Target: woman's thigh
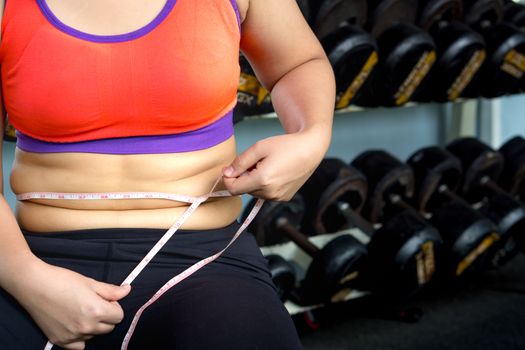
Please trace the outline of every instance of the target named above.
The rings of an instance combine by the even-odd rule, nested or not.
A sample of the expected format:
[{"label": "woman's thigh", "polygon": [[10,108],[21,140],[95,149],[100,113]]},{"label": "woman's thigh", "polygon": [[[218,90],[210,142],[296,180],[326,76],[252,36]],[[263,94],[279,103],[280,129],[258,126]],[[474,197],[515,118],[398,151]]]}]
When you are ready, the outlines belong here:
[{"label": "woman's thigh", "polygon": [[274,290],[269,286],[258,281],[235,274],[217,272],[212,270],[195,275],[166,294],[143,315],[131,343],[131,349],[145,349],[152,348],[159,349],[182,350],[217,349],[221,350],[276,349],[291,350],[302,349],[296,330],[290,317]]}]

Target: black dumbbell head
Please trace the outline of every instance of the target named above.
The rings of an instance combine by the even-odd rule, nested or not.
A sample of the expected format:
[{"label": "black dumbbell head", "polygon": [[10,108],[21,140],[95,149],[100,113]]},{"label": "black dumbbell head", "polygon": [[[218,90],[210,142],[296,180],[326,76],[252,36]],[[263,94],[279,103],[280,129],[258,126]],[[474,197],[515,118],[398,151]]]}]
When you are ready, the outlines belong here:
[{"label": "black dumbbell head", "polygon": [[447,253],[443,260],[443,265],[440,274],[447,278],[456,278],[467,274],[480,272],[486,269],[489,249],[499,240],[499,236],[497,228],[494,223],[470,207],[465,205],[463,201],[453,199],[433,212],[430,222],[440,231],[444,244],[444,249]]},{"label": "black dumbbell head", "polygon": [[375,37],[379,37],[383,32],[394,25],[401,23],[415,23],[417,15],[417,0],[374,0],[372,1],[368,1],[369,6],[368,19],[366,27]]},{"label": "black dumbbell head", "polygon": [[480,212],[497,225],[500,236],[500,239],[490,248],[488,265],[492,268],[497,268],[502,266],[512,260],[519,253],[521,243],[524,242],[525,224],[525,207],[511,196],[504,193],[497,193],[485,200],[480,208]]},{"label": "black dumbbell head", "polygon": [[369,263],[365,272],[366,286],[376,293],[382,295],[389,295],[397,297],[406,297],[415,294],[432,280],[436,266],[436,261],[440,260],[442,241],[439,232],[411,210],[403,210],[382,225],[372,238],[368,246],[369,254]]},{"label": "black dumbbell head", "polygon": [[447,146],[447,150],[453,154],[461,161],[464,173],[463,180],[461,187],[461,192],[472,200],[479,200],[478,193],[482,178],[488,178],[496,182],[498,179],[503,169],[504,161],[503,156],[476,138],[467,137],[456,140],[451,143]]},{"label": "black dumbbell head", "polygon": [[414,191],[414,178],[412,170],[409,166],[385,151],[379,150],[370,150],[361,154],[351,162],[351,165],[358,169],[364,174],[368,181],[369,195],[367,201],[363,210],[364,216],[373,222],[377,222],[381,220],[386,202],[391,195],[397,195],[403,198],[411,198]]},{"label": "black dumbbell head", "polygon": [[500,186],[514,195],[518,196],[521,200],[525,200],[525,139],[520,136],[516,136],[506,142],[499,150],[505,159],[503,171],[499,181]]},{"label": "black dumbbell head", "polygon": [[429,30],[440,22],[443,21],[450,22],[456,20],[460,20],[462,17],[462,13],[463,5],[461,0],[419,0],[417,22],[420,27],[426,30]]},{"label": "black dumbbell head", "polygon": [[504,20],[513,24],[522,30],[525,30],[525,5],[521,4],[511,1],[507,1],[505,5],[504,12]]},{"label": "black dumbbell head", "polygon": [[312,305],[322,303],[342,301],[357,285],[359,274],[362,270],[367,260],[367,250],[365,246],[350,235],[342,235],[332,240],[317,253],[309,266],[298,293],[300,305]]},{"label": "black dumbbell head", "polygon": [[486,97],[497,97],[506,94],[519,92],[518,91],[525,72],[525,33],[521,32],[518,28],[509,23],[501,22],[483,32],[487,47],[488,57],[482,71],[482,77],[480,89],[481,94]]},{"label": "black dumbbell head", "polygon": [[435,44],[431,36],[414,25],[400,23],[389,28],[381,34],[377,40],[379,48],[380,63],[369,87],[363,91],[361,96],[355,100],[356,104],[366,106],[400,106],[409,101],[418,90],[421,83],[429,72],[436,60]]},{"label": "black dumbbell head", "polygon": [[[299,228],[304,214],[304,201],[300,194],[296,194],[289,202],[284,202],[266,201],[257,215],[248,227],[248,231],[255,235],[257,242],[260,246],[266,246],[278,244],[288,241],[283,235],[278,232],[277,225],[277,220],[284,218],[292,225]],[[242,214],[244,220],[257,200],[253,198]]]},{"label": "black dumbbell head", "polygon": [[410,157],[407,162],[413,169],[415,178],[415,193],[413,199],[415,205],[421,212],[430,213],[436,208],[440,206],[442,202],[439,195],[439,188],[444,185],[452,191],[456,191],[460,183],[462,174],[461,162],[449,152],[437,146],[423,148],[419,150]]},{"label": "black dumbbell head", "polygon": [[320,3],[319,11],[315,14],[314,25],[314,31],[319,38],[323,38],[336,30],[343,23],[349,23],[361,26],[365,23],[367,16],[367,2],[364,0],[325,0]]},{"label": "black dumbbell head", "polygon": [[294,267],[287,261],[282,257],[276,254],[272,254],[265,257],[268,261],[268,266],[272,276],[272,280],[277,290],[280,300],[284,302],[289,298],[290,294],[295,287],[296,279],[296,275]]},{"label": "black dumbbell head", "polygon": [[493,25],[499,22],[503,19],[504,9],[504,4],[502,0],[463,0],[464,8],[464,21],[469,25],[479,28]]},{"label": "black dumbbell head", "polygon": [[321,42],[334,71],[336,78],[337,98],[336,109],[346,108],[360,92],[360,90],[373,74],[378,60],[378,48],[375,39],[369,34],[362,29],[354,25],[345,24],[324,38]]},{"label": "black dumbbell head", "polygon": [[363,206],[367,196],[367,184],[365,176],[354,168],[348,166],[341,160],[333,158],[328,158],[323,160],[319,166],[308,180],[299,191],[305,200],[306,205],[302,228],[307,234],[319,234],[332,232],[336,232],[347,227],[348,223],[341,216],[335,206],[338,200],[348,204],[354,211],[359,212]]}]

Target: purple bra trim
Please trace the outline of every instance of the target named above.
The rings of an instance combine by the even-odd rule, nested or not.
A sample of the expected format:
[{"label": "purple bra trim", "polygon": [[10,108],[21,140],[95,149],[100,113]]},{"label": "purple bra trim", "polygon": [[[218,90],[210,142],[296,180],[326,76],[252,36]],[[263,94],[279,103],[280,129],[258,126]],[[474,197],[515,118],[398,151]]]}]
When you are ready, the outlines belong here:
[{"label": "purple bra trim", "polygon": [[237,5],[236,0],[230,0],[231,3],[236,15],[238,23],[239,29],[241,32],[241,18],[239,10]]},{"label": "purple bra trim", "polygon": [[54,153],[73,152],[88,153],[111,154],[150,154],[175,153],[195,151],[212,147],[230,138],[234,134],[233,123],[233,112],[229,112],[228,114],[210,125],[200,129],[184,133],[168,135],[148,136],[126,137],[67,143],[57,143],[38,140],[17,131],[17,147],[24,151],[38,153]]},{"label": "purple bra trim", "polygon": [[44,15],[50,23],[60,30],[65,33],[83,40],[101,43],[113,43],[133,40],[141,37],[147,34],[157,27],[169,14],[178,0],[168,0],[159,14],[149,23],[143,27],[128,33],[113,35],[99,35],[86,33],[78,30],[67,25],[57,18],[46,3],[46,0],[36,0],[39,7]]}]

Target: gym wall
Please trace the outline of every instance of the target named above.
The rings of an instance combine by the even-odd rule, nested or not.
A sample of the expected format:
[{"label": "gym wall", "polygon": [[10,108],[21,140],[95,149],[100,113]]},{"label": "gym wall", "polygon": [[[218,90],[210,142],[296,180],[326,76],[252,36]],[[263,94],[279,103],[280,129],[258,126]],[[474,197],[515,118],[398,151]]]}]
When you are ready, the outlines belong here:
[{"label": "gym wall", "polygon": [[501,129],[501,138],[503,141],[508,138],[514,135],[518,134],[525,135],[525,120],[524,116],[525,112],[525,96],[521,95],[516,95],[503,98],[502,108]]},{"label": "gym wall", "polygon": [[[381,148],[386,149],[402,159],[406,159],[415,150],[425,145],[438,144],[442,145],[446,142],[451,123],[450,104],[423,104],[415,106],[385,109],[367,109],[359,112],[337,113],[334,120],[334,127],[332,143],[327,156],[337,157],[348,161],[364,150]],[[516,95],[508,97],[501,98],[501,117],[499,121],[499,131],[496,139],[503,141],[517,133],[525,134],[525,118],[521,115],[525,109],[525,95]],[[276,118],[244,120],[235,126],[238,145],[238,151],[241,152],[256,141],[283,132]],[[7,199],[11,207],[15,206],[14,196],[10,190],[8,174],[10,173],[15,147],[13,143],[5,142],[3,154],[4,190]],[[480,137],[485,141],[490,142],[482,131],[478,127],[474,135]],[[486,107],[484,113],[478,113],[487,115],[490,111]]]}]

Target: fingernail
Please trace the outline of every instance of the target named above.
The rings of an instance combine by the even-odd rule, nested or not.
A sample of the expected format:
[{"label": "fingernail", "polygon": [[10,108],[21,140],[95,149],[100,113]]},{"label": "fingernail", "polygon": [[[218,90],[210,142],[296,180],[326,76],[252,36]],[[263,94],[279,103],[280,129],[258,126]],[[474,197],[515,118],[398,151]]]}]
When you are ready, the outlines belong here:
[{"label": "fingernail", "polygon": [[234,171],[233,167],[229,166],[224,169],[223,174],[228,177],[233,175]]}]

